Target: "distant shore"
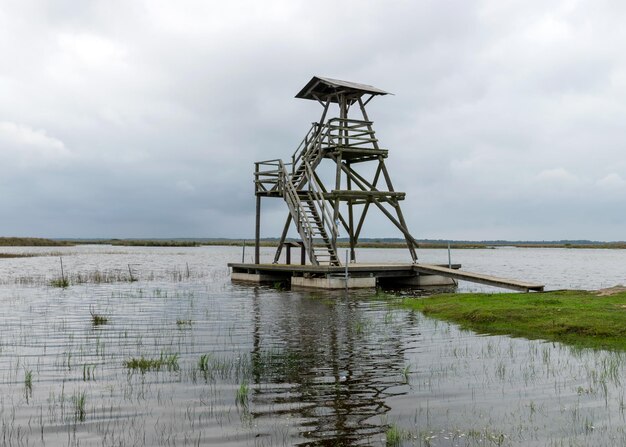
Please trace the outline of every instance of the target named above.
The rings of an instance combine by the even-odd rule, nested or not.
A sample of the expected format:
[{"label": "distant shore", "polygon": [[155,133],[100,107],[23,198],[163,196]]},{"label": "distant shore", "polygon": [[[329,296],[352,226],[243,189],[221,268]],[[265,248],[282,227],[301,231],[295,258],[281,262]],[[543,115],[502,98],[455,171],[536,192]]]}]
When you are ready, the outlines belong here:
[{"label": "distant shore", "polygon": [[[241,246],[245,243],[248,247],[254,245],[254,239],[180,238],[166,239],[162,238],[148,239],[54,239],[23,237],[0,237],[0,247],[19,246],[35,246],[50,247],[71,246],[91,244],[125,246],[181,247],[210,246]],[[580,240],[543,241],[459,241],[427,240],[418,240],[419,248],[438,249],[444,249],[449,246],[454,249],[486,249],[502,247],[533,248],[565,248],[588,249],[626,249],[626,242],[611,242]],[[406,248],[406,243],[400,239],[388,239],[369,238],[360,240],[358,248]],[[260,243],[262,247],[277,247],[278,239],[262,239]],[[344,248],[350,246],[347,239],[338,239],[338,246]]]}]

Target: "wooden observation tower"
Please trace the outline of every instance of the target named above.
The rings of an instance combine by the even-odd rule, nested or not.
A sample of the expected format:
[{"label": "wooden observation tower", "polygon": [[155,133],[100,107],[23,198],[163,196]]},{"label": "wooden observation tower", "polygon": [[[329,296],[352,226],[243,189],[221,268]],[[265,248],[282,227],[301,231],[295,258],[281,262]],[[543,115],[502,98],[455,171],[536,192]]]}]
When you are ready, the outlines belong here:
[{"label": "wooden observation tower", "polygon": [[[295,225],[302,242],[303,249],[312,265],[341,266],[337,248],[337,240],[340,229],[349,239],[351,263],[356,261],[355,251],[368,211],[373,207],[378,208],[399,230],[404,237],[413,262],[417,261],[416,251],[417,243],[408,230],[399,202],[405,198],[405,193],[395,191],[385,163],[389,150],[381,148],[365,107],[374,97],[389,94],[383,90],[367,85],[315,76],[295,97],[319,102],[322,107],[320,122],[314,122],[304,138],[288,162],[278,159],[255,162],[256,227],[255,242],[255,265],[261,261],[259,252],[261,197],[282,198],[286,203],[289,210],[274,260],[277,264],[291,224]],[[322,182],[320,172],[321,165],[326,159],[334,162],[334,178],[328,186]],[[370,178],[363,173],[365,164],[369,167]],[[350,118],[350,111],[356,111],[358,118]]]},{"label": "wooden observation tower", "polygon": [[[405,193],[395,191],[385,163],[389,150],[381,148],[365,107],[374,97],[389,94],[383,90],[367,85],[315,76],[295,97],[317,101],[322,107],[320,122],[315,122],[289,160],[274,159],[255,163],[256,226],[254,264],[230,263],[231,280],[255,283],[289,281],[291,286],[327,289],[369,288],[388,285],[404,287],[455,287],[458,280],[468,281],[522,291],[543,290],[544,285],[500,278],[458,270],[462,266],[448,262],[447,266],[417,263],[416,249],[418,244],[409,232],[399,204],[405,197]],[[404,237],[412,259],[412,264],[357,264],[355,251],[366,218],[371,208],[378,208],[398,229]],[[287,203],[288,214],[272,264],[260,264],[260,243],[261,201],[262,197],[279,198]],[[291,265],[289,247],[294,243],[286,243],[287,234],[293,224],[302,240],[298,243],[302,248],[301,265]],[[342,266],[337,252],[337,241],[340,231],[348,236],[350,248],[350,262]],[[285,265],[278,263],[284,245],[288,246]],[[357,117],[350,117],[351,109]]]}]

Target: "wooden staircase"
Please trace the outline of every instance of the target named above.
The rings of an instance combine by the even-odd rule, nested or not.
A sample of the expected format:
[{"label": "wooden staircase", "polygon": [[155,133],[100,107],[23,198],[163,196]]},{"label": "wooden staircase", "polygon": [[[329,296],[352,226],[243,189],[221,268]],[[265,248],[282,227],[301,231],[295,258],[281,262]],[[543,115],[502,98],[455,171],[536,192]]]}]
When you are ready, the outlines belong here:
[{"label": "wooden staircase", "polygon": [[[338,231],[336,224],[332,218],[332,212],[324,196],[324,192],[314,174],[314,170],[323,158],[324,154],[323,144],[325,136],[322,131],[326,129],[314,123],[311,129],[292,157],[292,162],[288,164],[279,159],[266,161],[257,163],[255,174],[256,191],[257,195],[282,197],[288,205],[290,215],[295,224],[311,263],[317,265],[341,266],[336,249],[336,242]],[[280,251],[274,260],[276,264]],[[291,165],[291,172],[286,168]]]},{"label": "wooden staircase", "polygon": [[[279,179],[279,187],[290,211],[291,217],[295,223],[309,257],[310,262],[314,265],[322,265],[339,266],[340,262],[338,258],[336,249],[337,227],[333,221],[331,212],[313,173],[308,157],[304,156],[301,161],[301,165],[290,175],[281,160],[280,163],[282,175]],[[316,157],[315,151],[311,151],[312,157]],[[303,185],[308,185],[308,189],[301,189]]]}]

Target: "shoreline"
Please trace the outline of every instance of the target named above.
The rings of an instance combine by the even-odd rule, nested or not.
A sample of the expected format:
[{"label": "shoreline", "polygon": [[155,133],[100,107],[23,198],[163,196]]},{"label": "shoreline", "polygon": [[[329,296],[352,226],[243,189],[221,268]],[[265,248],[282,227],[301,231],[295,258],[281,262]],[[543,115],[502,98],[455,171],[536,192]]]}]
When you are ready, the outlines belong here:
[{"label": "shoreline", "polygon": [[[220,246],[241,246],[246,245],[252,247],[255,242],[251,239],[205,239],[201,238],[143,239],[54,239],[23,237],[0,237],[0,247],[35,246],[57,247],[64,246],[91,245],[178,247]],[[418,249],[447,249],[449,244],[450,249],[483,249],[512,248],[556,248],[579,249],[626,249],[626,242],[572,241],[555,242],[551,241],[544,242],[538,241],[480,241],[476,242],[466,241],[440,241],[424,240],[419,242]],[[382,240],[370,238],[358,243],[357,248],[406,248],[406,242],[395,240]],[[273,239],[260,241],[260,247],[277,247],[278,241]],[[336,245],[341,248],[349,248],[349,241],[339,240]]]}]

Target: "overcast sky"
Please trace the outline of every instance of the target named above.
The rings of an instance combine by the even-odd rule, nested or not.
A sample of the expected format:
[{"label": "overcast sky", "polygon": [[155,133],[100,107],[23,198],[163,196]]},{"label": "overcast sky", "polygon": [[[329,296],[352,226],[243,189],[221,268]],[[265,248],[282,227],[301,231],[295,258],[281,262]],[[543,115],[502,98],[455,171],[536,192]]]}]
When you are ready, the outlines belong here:
[{"label": "overcast sky", "polygon": [[[337,1],[84,0],[0,0],[0,236],[83,237],[253,237],[254,229],[253,161],[289,157],[321,110],[318,103],[293,98],[314,74],[370,84],[395,94],[374,99],[368,108],[382,146],[390,150],[388,164],[396,189],[408,193],[402,205],[409,228],[416,238],[469,239],[569,239],[626,240],[626,3],[618,1]],[[262,236],[279,236],[287,208],[281,201],[265,199]],[[373,213],[365,237],[400,237],[395,228]]]}]

